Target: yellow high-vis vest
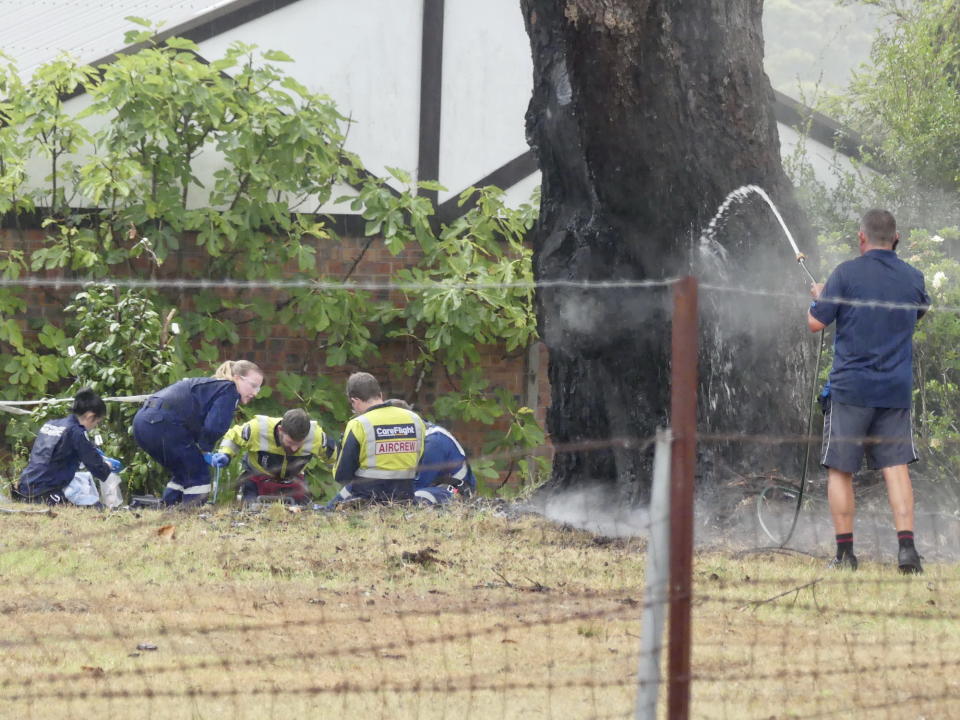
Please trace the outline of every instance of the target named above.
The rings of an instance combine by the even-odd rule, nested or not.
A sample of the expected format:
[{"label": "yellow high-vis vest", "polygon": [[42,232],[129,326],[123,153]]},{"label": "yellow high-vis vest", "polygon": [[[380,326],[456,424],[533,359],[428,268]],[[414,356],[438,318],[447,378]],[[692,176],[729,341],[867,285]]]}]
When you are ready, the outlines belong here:
[{"label": "yellow high-vis vest", "polygon": [[311,420],[310,429],[302,445],[293,455],[277,442],[276,429],[282,419],[259,415],[245,423],[233,426],[223,438],[219,451],[233,457],[245,452],[245,470],[252,474],[271,476],[280,481],[292,479],[300,475],[311,459],[316,455],[329,465],[334,461],[334,447],[318,423]]},{"label": "yellow high-vis vest", "polygon": [[348,434],[353,434],[359,444],[359,466],[356,472],[356,478],[375,480],[412,479],[416,476],[416,470],[424,449],[425,425],[422,419],[414,412],[397,407],[381,405],[351,419],[345,428],[344,443]]}]

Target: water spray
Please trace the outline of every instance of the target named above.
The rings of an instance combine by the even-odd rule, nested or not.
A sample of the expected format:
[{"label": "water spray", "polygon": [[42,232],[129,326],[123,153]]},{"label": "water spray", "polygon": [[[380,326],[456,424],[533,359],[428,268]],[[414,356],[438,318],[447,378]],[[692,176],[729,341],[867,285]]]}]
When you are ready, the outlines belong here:
[{"label": "water spray", "polygon": [[800,251],[794,238],[778,209],[764,189],[756,185],[751,184],[742,186],[729,193],[722,203],[702,234],[701,240],[712,239],[715,235],[718,223],[732,204],[742,202],[752,193],[763,199],[779,223],[793,251],[795,258],[811,282],[816,284],[816,280],[805,264],[806,258],[805,254]]},{"label": "water spray", "polygon": [[[778,209],[764,189],[756,185],[743,185],[731,192],[724,200],[702,234],[701,241],[713,240],[718,222],[733,203],[744,201],[749,195],[754,194],[762,198],[778,221],[793,251],[795,258],[805,274],[813,284],[818,283],[806,265],[806,257],[799,249],[793,236]],[[802,505],[810,457],[810,443],[808,438],[794,512],[790,527],[785,537],[780,542],[769,533],[761,519],[760,524],[774,542],[778,542],[778,548],[784,548],[791,539],[797,524]],[[824,330],[819,332],[819,347],[814,368],[810,398],[810,408],[808,412],[806,438],[811,436],[816,400],[819,370],[824,347]],[[764,496],[766,487],[758,498],[758,520],[760,504]]]},{"label": "water spray", "polygon": [[738,189],[754,193],[760,196],[766,203],[780,224],[800,266],[812,283],[816,284],[816,280],[805,264],[806,257],[799,249],[790,231],[782,217],[780,212],[766,192],[758,186],[754,185],[748,185]]}]

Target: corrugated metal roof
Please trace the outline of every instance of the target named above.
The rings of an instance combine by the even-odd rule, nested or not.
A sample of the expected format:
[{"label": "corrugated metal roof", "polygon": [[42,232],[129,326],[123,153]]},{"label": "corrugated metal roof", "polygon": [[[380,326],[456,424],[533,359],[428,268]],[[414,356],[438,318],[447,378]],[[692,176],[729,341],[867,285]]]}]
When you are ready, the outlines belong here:
[{"label": "corrugated metal roof", "polygon": [[14,59],[23,76],[28,77],[41,65],[66,52],[83,63],[93,62],[125,48],[124,35],[126,31],[140,28],[123,18],[134,16],[157,22],[164,21],[164,30],[174,27],[229,3],[230,0],[0,0],[0,51]]}]

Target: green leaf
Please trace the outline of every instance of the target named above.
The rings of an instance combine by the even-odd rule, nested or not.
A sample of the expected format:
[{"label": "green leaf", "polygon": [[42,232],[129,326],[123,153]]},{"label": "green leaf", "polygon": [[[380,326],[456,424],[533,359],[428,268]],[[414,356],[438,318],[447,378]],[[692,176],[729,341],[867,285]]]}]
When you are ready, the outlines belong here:
[{"label": "green leaf", "polygon": [[273,62],[285,62],[290,63],[294,62],[293,58],[281,51],[275,50],[269,50],[262,53],[262,56],[265,60]]},{"label": "green leaf", "polygon": [[436,181],[424,180],[417,183],[418,187],[425,190],[437,192],[446,192],[448,188]]},{"label": "green leaf", "polygon": [[164,41],[166,45],[174,49],[194,52],[199,53],[200,51],[199,46],[194,42],[186,38],[178,37],[170,37]]},{"label": "green leaf", "polygon": [[388,172],[393,178],[406,185],[412,184],[412,178],[410,174],[404,170],[394,167],[390,167],[386,167]]},{"label": "green leaf", "polygon": [[148,19],[136,16],[125,16],[123,19],[129,22],[148,28],[153,28],[153,22]]}]

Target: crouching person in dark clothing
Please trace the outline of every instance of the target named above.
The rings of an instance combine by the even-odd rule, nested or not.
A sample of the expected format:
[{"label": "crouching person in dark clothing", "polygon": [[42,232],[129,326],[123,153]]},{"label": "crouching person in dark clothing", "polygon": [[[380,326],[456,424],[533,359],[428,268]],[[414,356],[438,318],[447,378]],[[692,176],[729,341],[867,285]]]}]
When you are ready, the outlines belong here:
[{"label": "crouching person in dark clothing", "polygon": [[291,409],[280,418],[256,416],[249,421],[232,427],[222,441],[219,452],[213,455],[213,465],[222,467],[228,464],[232,457],[243,454],[243,473],[238,480],[244,502],[251,502],[264,495],[286,495],[301,505],[311,499],[304,478],[304,468],[316,456],[331,465],[335,456],[335,444],[315,421],[311,421],[303,409]]},{"label": "crouching person in dark clothing", "polygon": [[209,467],[213,460],[213,449],[230,426],[238,403],[248,404],[259,391],[263,381],[263,373],[257,365],[245,360],[223,362],[213,377],[191,378],[179,381],[159,391],[146,400],[134,418],[134,436],[136,443],[173,475],[164,490],[162,500],[164,505],[198,505],[205,501],[211,489]]},{"label": "crouching person in dark clothing", "polygon": [[426,423],[425,449],[415,482],[415,495],[432,503],[440,503],[446,500],[441,493],[445,490],[452,497],[468,497],[476,493],[476,480],[464,449],[457,439],[446,429],[436,424]]},{"label": "crouching person in dark clothing", "polygon": [[371,374],[362,372],[352,374],[347,381],[347,395],[355,415],[346,425],[335,470],[335,481],[343,486],[327,507],[332,507],[343,501],[359,498],[377,501],[412,500],[414,496],[413,484],[424,446],[425,427],[422,419],[413,411],[393,406],[384,401],[379,384]]},{"label": "crouching person in dark clothing", "polygon": [[[442,504],[458,497],[462,498],[473,495],[476,491],[476,479],[468,461],[465,449],[449,430],[433,423],[425,422],[426,430],[423,453],[414,482],[414,493],[417,501],[426,504]],[[392,399],[387,401],[392,406],[412,410],[412,406],[402,399]]]},{"label": "crouching person in dark clothing", "polygon": [[18,485],[13,489],[13,497],[17,500],[55,505],[66,502],[65,489],[71,482],[82,462],[93,477],[115,490],[120,486],[120,477],[115,474],[123,468],[118,460],[105,457],[87,437],[87,431],[97,426],[106,413],[105,403],[96,392],[90,389],[83,389],[75,396],[71,414],[64,418],[46,422],[41,428],[34,443],[28,464],[21,474]]}]

